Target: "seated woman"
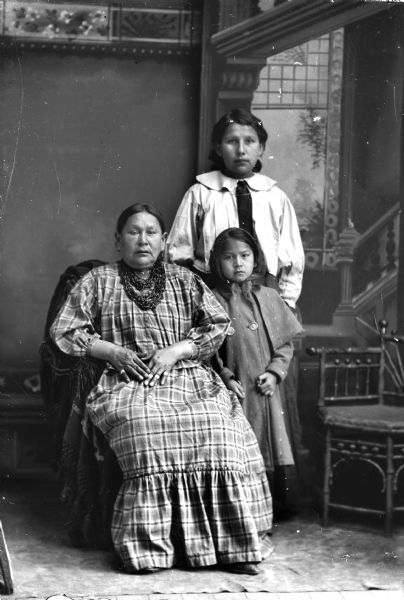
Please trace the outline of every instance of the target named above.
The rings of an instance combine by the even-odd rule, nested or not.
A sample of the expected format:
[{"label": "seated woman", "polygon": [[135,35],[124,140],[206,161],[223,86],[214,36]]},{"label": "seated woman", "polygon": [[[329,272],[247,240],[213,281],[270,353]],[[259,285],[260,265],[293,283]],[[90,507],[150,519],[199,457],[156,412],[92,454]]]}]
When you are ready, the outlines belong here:
[{"label": "seated woman", "polygon": [[63,352],[77,356],[91,356],[105,361],[105,369],[98,383],[88,396],[87,407],[89,418],[105,437],[116,456],[123,474],[123,482],[115,503],[111,530],[114,547],[128,572],[149,572],[178,565],[200,567],[218,564],[224,569],[253,575],[259,572],[258,564],[262,559],[260,542],[272,525],[272,503],[263,462],[256,439],[235,396],[231,396],[220,379],[208,365],[210,358],[222,344],[229,326],[229,320],[224,310],[200,278],[186,268],[164,264],[165,227],[160,213],[148,205],[134,204],[123,211],[117,222],[116,246],[122,258],[118,262],[96,268],[82,278],[72,291],[51,328],[51,337]]}]

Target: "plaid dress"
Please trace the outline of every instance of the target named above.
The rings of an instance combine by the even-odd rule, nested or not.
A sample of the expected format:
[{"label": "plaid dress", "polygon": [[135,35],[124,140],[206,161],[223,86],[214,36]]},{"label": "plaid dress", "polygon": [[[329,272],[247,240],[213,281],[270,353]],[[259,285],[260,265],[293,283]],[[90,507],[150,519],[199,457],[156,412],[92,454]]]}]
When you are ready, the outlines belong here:
[{"label": "plaid dress", "polygon": [[101,430],[118,459],[123,475],[123,483],[115,503],[112,525],[112,535],[115,548],[128,572],[150,567],[167,568],[179,563],[194,566],[261,560],[260,536],[272,528],[272,504],[263,462],[255,436],[237,400],[231,397],[220,379],[207,363],[222,343],[230,323],[226,313],[203,282],[188,270],[174,265],[165,265],[167,278],[165,294],[154,310],[142,310],[127,297],[121,284],[116,263],[95,269],[81,279],[72,291],[52,327],[51,337],[65,353],[81,356],[86,352],[78,342],[84,332],[90,339],[95,336],[146,354],[185,339],[192,340],[198,355],[192,359],[179,361],[169,373],[166,382],[147,387],[137,381],[123,382],[116,371],[106,368],[99,381],[88,397],[87,406],[90,419]]}]

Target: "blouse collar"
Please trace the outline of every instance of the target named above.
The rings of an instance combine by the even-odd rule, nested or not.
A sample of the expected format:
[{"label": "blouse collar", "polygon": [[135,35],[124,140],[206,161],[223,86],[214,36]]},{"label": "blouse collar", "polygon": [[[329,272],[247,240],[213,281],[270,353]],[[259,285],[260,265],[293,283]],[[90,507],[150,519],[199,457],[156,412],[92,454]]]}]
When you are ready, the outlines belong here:
[{"label": "blouse collar", "polygon": [[[209,189],[220,191],[224,188],[230,191],[234,191],[237,185],[238,180],[228,176],[217,170],[201,174],[196,177],[197,181]],[[266,176],[259,173],[255,173],[250,177],[245,179],[251,189],[255,191],[269,191],[276,183],[276,181]]]}]

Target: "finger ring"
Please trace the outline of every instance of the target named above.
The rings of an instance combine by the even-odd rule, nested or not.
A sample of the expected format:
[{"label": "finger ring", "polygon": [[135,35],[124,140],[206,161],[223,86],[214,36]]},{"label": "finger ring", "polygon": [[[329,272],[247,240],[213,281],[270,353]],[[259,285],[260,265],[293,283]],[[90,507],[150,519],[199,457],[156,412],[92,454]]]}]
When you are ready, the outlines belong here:
[{"label": "finger ring", "polygon": [[121,375],[125,375],[126,373],[127,372],[123,369],[121,369],[119,373]]}]

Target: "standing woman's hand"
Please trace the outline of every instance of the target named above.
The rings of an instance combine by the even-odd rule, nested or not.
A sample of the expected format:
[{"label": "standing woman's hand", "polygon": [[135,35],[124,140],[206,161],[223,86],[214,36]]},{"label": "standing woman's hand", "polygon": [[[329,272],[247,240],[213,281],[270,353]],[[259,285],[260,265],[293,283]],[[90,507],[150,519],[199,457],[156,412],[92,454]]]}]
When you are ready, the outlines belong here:
[{"label": "standing woman's hand", "polygon": [[227,388],[234,393],[240,401],[244,399],[245,398],[245,394],[242,386],[240,382],[234,379],[231,379],[227,384]]}]

